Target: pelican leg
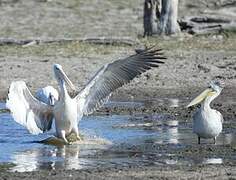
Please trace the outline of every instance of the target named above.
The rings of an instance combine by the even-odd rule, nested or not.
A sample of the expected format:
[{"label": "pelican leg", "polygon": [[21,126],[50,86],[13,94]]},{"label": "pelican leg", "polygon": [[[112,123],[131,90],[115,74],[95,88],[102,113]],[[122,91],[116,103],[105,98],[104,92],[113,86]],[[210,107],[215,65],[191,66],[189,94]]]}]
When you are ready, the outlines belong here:
[{"label": "pelican leg", "polygon": [[198,135],[198,144],[200,144],[200,137]]},{"label": "pelican leg", "polygon": [[216,137],[212,138],[215,140],[213,141],[215,145],[216,143]]},{"label": "pelican leg", "polygon": [[73,128],[72,129],[71,133],[75,133],[77,140],[82,141],[81,136],[80,138],[79,133],[77,125]]},{"label": "pelican leg", "polygon": [[81,137],[79,135],[75,136],[77,137],[77,140],[82,141]]},{"label": "pelican leg", "polygon": [[70,144],[66,138],[66,134],[64,130],[60,130],[62,131],[59,131],[59,136],[63,139],[66,144]]}]

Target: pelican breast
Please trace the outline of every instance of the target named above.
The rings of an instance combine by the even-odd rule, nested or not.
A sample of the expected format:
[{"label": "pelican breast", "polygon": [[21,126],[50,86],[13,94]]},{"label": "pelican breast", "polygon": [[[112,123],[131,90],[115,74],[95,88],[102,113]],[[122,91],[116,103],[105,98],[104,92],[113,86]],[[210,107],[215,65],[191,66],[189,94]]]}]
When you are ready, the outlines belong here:
[{"label": "pelican breast", "polygon": [[74,125],[78,123],[77,118],[77,103],[75,99],[71,99],[68,94],[64,99],[61,99],[55,104],[54,109],[54,114],[57,131],[64,130],[65,130],[66,134],[69,134]]},{"label": "pelican breast", "polygon": [[[193,132],[197,134],[198,134],[198,136],[205,138],[213,138],[219,135],[219,134],[222,130],[222,116],[219,112],[213,109],[201,110],[201,108],[199,108],[196,112],[193,117]],[[220,116],[218,115],[220,114]]]}]

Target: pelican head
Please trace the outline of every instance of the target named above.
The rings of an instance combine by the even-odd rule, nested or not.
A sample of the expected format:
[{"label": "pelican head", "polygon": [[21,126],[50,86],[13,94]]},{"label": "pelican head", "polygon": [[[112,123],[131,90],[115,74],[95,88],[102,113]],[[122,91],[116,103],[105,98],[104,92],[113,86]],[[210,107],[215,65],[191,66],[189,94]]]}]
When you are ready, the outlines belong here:
[{"label": "pelican head", "polygon": [[57,98],[55,97],[54,96],[52,93],[49,93],[49,105],[54,106],[56,101],[57,101]]},{"label": "pelican head", "polygon": [[61,65],[57,64],[54,64],[53,68],[55,77],[57,80],[59,84],[60,85],[62,85],[65,81],[69,87],[73,90],[76,91],[76,88],[70,80],[63,70]]},{"label": "pelican head", "polygon": [[187,107],[191,107],[192,106],[200,103],[204,101],[205,99],[210,98],[212,100],[218,96],[221,92],[223,88],[223,83],[219,81],[211,81],[208,88],[205,90],[199,95],[190,102],[187,106]]},{"label": "pelican head", "polygon": [[35,92],[35,97],[40,101],[51,106],[54,106],[56,101],[60,100],[59,99],[59,96],[57,90],[55,89],[51,86],[46,86],[46,87],[38,89],[36,93]]}]

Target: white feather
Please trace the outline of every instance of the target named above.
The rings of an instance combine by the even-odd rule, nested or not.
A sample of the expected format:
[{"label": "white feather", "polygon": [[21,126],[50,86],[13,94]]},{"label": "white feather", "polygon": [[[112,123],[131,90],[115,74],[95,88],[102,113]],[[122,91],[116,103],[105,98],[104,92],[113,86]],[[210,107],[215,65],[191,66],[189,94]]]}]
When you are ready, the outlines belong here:
[{"label": "white feather", "polygon": [[217,111],[213,109],[208,108],[204,110],[203,110],[202,106],[201,108],[197,110],[193,117],[193,132],[197,134],[199,137],[206,138],[214,138],[218,136],[222,130],[222,115]]},{"label": "white feather", "polygon": [[26,86],[24,82],[20,81],[21,82],[12,82],[12,83],[9,90],[8,99],[6,103],[6,107],[11,111],[13,118],[16,122],[24,126],[28,129],[30,133],[34,134],[38,134],[42,132],[37,126],[34,120],[34,115],[30,109],[29,105],[25,98],[24,97],[23,93],[23,89]]},{"label": "white feather", "polygon": [[10,110],[15,121],[28,129],[30,133],[34,134],[38,134],[43,132],[42,129],[42,124],[44,123],[40,122],[45,120],[46,119],[42,119],[42,114],[49,113],[51,112],[51,108],[47,105],[42,102],[39,101],[32,96],[25,83],[26,82],[20,81],[15,81],[17,82],[12,82],[10,87],[9,90],[8,99],[6,103],[6,107]]}]

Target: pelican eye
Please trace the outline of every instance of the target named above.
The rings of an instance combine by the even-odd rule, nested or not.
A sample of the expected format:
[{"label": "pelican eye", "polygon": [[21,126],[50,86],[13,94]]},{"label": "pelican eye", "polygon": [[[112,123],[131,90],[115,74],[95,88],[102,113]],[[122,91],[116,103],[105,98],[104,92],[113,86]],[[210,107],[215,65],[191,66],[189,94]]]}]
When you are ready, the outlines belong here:
[{"label": "pelican eye", "polygon": [[220,86],[220,82],[219,81],[215,81],[215,85]]},{"label": "pelican eye", "polygon": [[58,71],[61,69],[57,66],[55,66],[55,69]]}]

